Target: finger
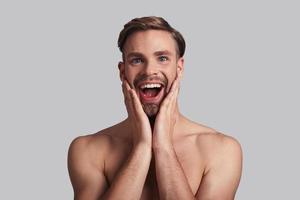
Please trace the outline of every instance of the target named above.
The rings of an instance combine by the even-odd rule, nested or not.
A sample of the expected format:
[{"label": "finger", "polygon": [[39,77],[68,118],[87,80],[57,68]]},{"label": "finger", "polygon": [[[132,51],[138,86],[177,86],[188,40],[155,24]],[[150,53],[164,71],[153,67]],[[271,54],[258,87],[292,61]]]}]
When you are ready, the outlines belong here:
[{"label": "finger", "polygon": [[173,111],[175,108],[178,101],[179,87],[180,89],[179,84],[178,82],[176,89],[176,92],[175,90],[174,94],[171,99],[170,105],[170,109]]},{"label": "finger", "polygon": [[124,96],[124,99],[128,115],[131,117],[135,117],[133,116],[133,112],[134,108],[133,110],[132,99],[130,93],[128,89],[128,84],[126,80],[123,80],[122,87],[123,92]]},{"label": "finger", "polygon": [[124,97],[124,100],[128,102],[129,100],[130,102],[130,96],[127,89],[125,84],[125,80],[123,80],[122,83],[122,89]]},{"label": "finger", "polygon": [[125,84],[126,90],[127,90],[130,97],[131,103],[130,101],[132,110],[136,116],[135,117],[135,118],[139,118],[138,117],[145,114],[141,103],[135,91],[135,90],[130,87],[128,82],[125,79]]},{"label": "finger", "polygon": [[180,77],[177,77],[175,81],[174,90],[173,97],[172,98],[172,102],[176,102],[177,100],[180,88]]},{"label": "finger", "polygon": [[176,93],[178,86],[178,77],[176,77],[176,78],[173,82],[168,94],[164,100],[161,106],[162,107],[168,107],[170,104],[172,100],[176,94]]},{"label": "finger", "polygon": [[122,79],[122,85],[121,85],[124,98],[124,101],[127,97],[127,93],[126,93],[124,81]]},{"label": "finger", "polygon": [[179,81],[178,75],[173,82],[171,87],[169,93],[173,94],[176,90],[176,88],[178,85],[178,79]]},{"label": "finger", "polygon": [[126,90],[127,90],[129,95],[130,95],[130,98],[134,104],[138,106],[139,104],[141,105],[139,101],[136,93],[130,86],[128,82],[128,81],[125,80],[124,82]]},{"label": "finger", "polygon": [[138,97],[136,92],[132,89],[131,88],[130,93],[131,97],[133,106],[135,110],[137,115],[143,115],[144,113],[144,111],[141,103]]}]

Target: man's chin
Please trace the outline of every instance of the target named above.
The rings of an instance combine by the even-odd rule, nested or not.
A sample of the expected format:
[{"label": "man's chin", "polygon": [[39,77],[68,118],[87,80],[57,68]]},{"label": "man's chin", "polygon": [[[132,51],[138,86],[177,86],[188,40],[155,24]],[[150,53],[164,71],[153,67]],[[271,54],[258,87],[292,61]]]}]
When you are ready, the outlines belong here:
[{"label": "man's chin", "polygon": [[143,107],[144,111],[149,118],[153,118],[154,117],[158,114],[160,105],[156,104],[147,104],[143,105]]}]

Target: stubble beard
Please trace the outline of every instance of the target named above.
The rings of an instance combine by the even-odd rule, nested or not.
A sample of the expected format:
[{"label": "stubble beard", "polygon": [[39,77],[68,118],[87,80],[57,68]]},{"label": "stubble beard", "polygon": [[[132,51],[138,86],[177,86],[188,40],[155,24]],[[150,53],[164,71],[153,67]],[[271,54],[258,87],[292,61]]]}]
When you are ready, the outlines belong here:
[{"label": "stubble beard", "polygon": [[145,112],[148,117],[152,130],[153,131],[154,126],[156,117],[159,111],[160,105],[156,104],[145,104],[147,105],[143,105],[144,112]]},{"label": "stubble beard", "polygon": [[159,105],[157,104],[147,104],[143,105],[143,107],[144,111],[149,118],[154,117],[158,114],[159,110]]}]

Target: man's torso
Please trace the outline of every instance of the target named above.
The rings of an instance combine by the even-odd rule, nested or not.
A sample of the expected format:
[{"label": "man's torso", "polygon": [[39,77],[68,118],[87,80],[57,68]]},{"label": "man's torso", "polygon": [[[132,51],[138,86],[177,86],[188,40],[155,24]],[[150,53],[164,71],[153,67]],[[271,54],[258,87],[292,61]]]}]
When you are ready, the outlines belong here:
[{"label": "man's torso", "polygon": [[[186,125],[181,133],[173,141],[173,146],[180,164],[188,181],[190,187],[194,195],[195,195],[208,168],[210,163],[217,154],[217,148],[218,144],[222,139],[225,136],[208,127],[189,121],[187,121]],[[121,123],[89,136],[92,148],[92,156],[95,156],[90,160],[94,160],[94,164],[100,169],[104,168],[104,172],[108,186],[113,182],[114,178],[118,173],[130,155],[131,149],[131,144],[130,135],[124,127],[122,121]],[[158,199],[158,189],[155,175],[154,160],[154,156],[153,156],[144,186],[141,199]]]}]

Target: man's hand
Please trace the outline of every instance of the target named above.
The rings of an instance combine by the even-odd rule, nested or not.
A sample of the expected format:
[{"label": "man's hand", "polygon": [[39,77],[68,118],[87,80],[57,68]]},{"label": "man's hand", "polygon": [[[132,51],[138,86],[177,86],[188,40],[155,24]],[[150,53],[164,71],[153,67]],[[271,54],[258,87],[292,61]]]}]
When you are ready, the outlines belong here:
[{"label": "man's hand", "polygon": [[179,81],[181,77],[177,76],[173,83],[169,93],[162,103],[158,114],[155,123],[153,133],[153,146],[155,161],[156,178],[159,192],[160,199],[195,199],[193,193],[179,161],[172,143],[173,131],[179,114],[177,108],[177,100],[179,89]]},{"label": "man's hand", "polygon": [[179,91],[179,81],[180,77],[178,75],[175,80],[173,82],[170,90],[168,94],[161,104],[159,112],[156,118],[154,127],[153,132],[153,147],[155,148],[160,147],[164,147],[168,148],[172,147],[172,137],[174,129],[175,124],[177,119],[175,118],[177,117],[176,112],[177,99]]},{"label": "man's hand", "polygon": [[136,145],[140,143],[145,143],[151,147],[152,143],[152,132],[149,120],[143,109],[139,99],[135,91],[131,88],[130,88],[129,84],[126,79],[123,78],[122,83],[122,88],[124,96],[124,99],[126,107],[128,113],[128,117],[131,125],[133,137],[133,145]]}]

